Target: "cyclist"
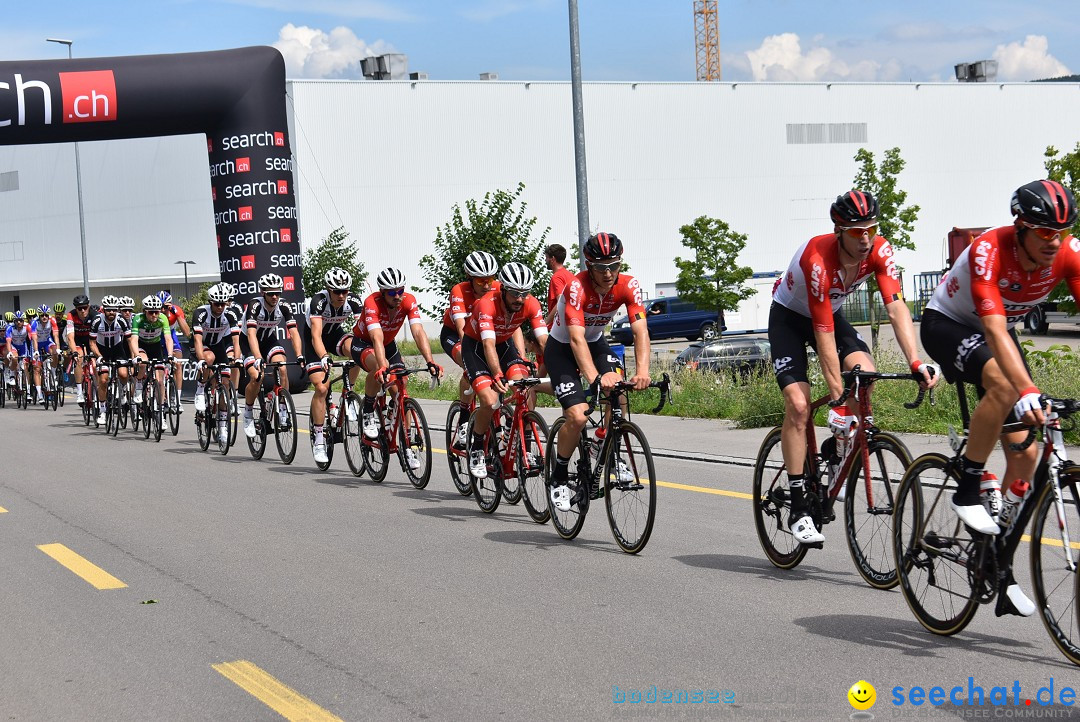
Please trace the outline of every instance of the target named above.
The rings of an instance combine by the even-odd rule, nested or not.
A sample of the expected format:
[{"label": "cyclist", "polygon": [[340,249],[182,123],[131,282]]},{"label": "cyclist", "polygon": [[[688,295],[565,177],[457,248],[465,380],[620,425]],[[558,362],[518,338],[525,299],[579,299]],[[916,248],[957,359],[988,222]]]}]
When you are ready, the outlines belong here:
[{"label": "cyclist", "polygon": [[[363,312],[362,302],[349,294],[353,279],[349,273],[343,269],[335,267],[326,272],[323,279],[326,287],[312,297],[308,310],[309,324],[305,339],[304,355],[308,357],[307,373],[314,388],[310,406],[310,417],[313,433],[313,455],[316,463],[326,463],[328,459],[325,446],[324,427],[329,386],[330,350],[340,356],[350,356],[352,336],[347,329],[352,329]],[[349,371],[349,386],[354,385],[359,372],[358,367]]]},{"label": "cyclist", "polygon": [[119,299],[119,312],[121,317],[128,323],[129,327],[132,326],[133,321],[132,317],[134,313],[135,303],[133,298],[128,296],[121,296]]},{"label": "cyclist", "polygon": [[67,351],[66,330],[67,323],[66,310],[66,305],[62,302],[57,302],[52,307],[52,316],[57,325],[59,340],[59,349],[62,353]]},{"label": "cyclist", "polygon": [[[59,346],[59,333],[57,323],[51,316],[52,308],[46,304],[42,304],[37,310],[37,319],[32,325],[32,331],[36,339],[37,357],[41,358],[47,355],[51,358],[54,370],[59,364],[58,350]],[[35,382],[38,398],[38,403],[44,403],[44,395],[42,391],[42,371],[39,363],[35,367]]]},{"label": "cyclist", "polygon": [[[227,308],[234,314],[237,319],[241,329],[240,339],[242,343],[245,337],[244,330],[245,307],[236,302],[236,297],[238,293],[238,287],[230,283],[222,282],[222,286],[226,289],[229,299]],[[239,390],[240,373],[236,373],[231,376],[234,392]],[[237,358],[243,359],[245,357],[241,356]]]},{"label": "cyclist", "polygon": [[[1006,480],[1031,479],[1038,458],[1034,444],[1021,452],[1011,452],[1007,442],[1021,440],[1026,433],[1000,434],[1001,426],[1011,417],[1031,426],[1044,423],[1039,390],[1034,384],[1014,328],[1032,308],[1042,303],[1061,280],[1066,281],[1075,300],[1080,298],[1080,241],[1070,235],[1069,229],[1077,220],[1076,198],[1068,188],[1052,180],[1037,180],[1018,187],[1010,202],[1013,224],[988,230],[973,241],[954,264],[947,277],[935,290],[922,319],[921,338],[928,353],[941,363],[947,378],[964,380],[976,386],[980,399],[971,416],[968,441],[962,461],[961,478],[951,503],[959,518],[969,527],[985,534],[999,533],[992,499],[980,492],[985,464],[999,436],[1006,451]],[[999,602],[997,613],[1033,614],[1036,608],[1011,577],[1005,593],[1010,605]]]},{"label": "cyclist", "polygon": [[16,381],[15,376],[19,364],[25,362],[30,356],[34,347],[35,341],[30,325],[26,321],[26,316],[22,310],[13,311],[12,321],[8,326],[5,332],[7,351],[6,357],[7,363],[7,385],[15,385]]},{"label": "cyclist", "polygon": [[[168,290],[162,290],[157,295],[162,304],[162,312],[170,325],[172,341],[173,357],[177,359],[183,359],[183,350],[177,332],[178,328],[188,340],[193,336],[191,329],[187,322],[183,309],[172,303],[172,296]],[[178,393],[182,390],[183,374],[175,373],[175,383]],[[182,414],[182,404],[181,403],[175,411]]]},{"label": "cyclist", "polygon": [[[363,302],[363,318],[354,326],[351,357],[367,371],[363,404],[364,418],[363,432],[368,439],[378,438],[378,419],[373,412],[376,395],[379,391],[389,365],[403,363],[396,342],[396,336],[407,319],[412,336],[433,377],[440,377],[444,369],[433,360],[428,338],[422,324],[419,306],[414,295],[405,291],[405,276],[399,269],[390,267],[382,270],[377,276],[378,292],[370,294]],[[409,466],[414,469],[420,468],[420,460],[413,449],[406,449]],[[396,394],[396,389],[391,388],[391,394]]]},{"label": "cyclist", "polygon": [[548,287],[545,321],[550,329],[552,325],[557,308],[557,300],[568,283],[572,282],[574,275],[564,264],[567,253],[566,248],[560,244],[551,244],[545,248],[545,263],[552,272]]},{"label": "cyclist", "polygon": [[[107,393],[107,385],[110,369],[105,363],[131,359],[135,354],[135,346],[128,323],[119,315],[120,299],[113,295],[106,295],[101,302],[103,313],[95,319],[90,331],[89,342],[90,352],[94,354],[98,361],[97,395],[98,405],[98,424],[104,423],[106,412],[105,405]],[[118,370],[118,377],[122,382],[128,379],[128,369],[121,366]]]},{"label": "cyclist", "polygon": [[[131,333],[136,340],[138,358],[144,362],[153,361],[171,360],[173,355],[172,334],[168,321],[162,312],[162,303],[156,295],[148,295],[142,301],[142,312],[134,317]],[[159,397],[162,401],[165,410],[168,410],[167,401],[164,385],[164,370],[159,370],[155,374],[159,390]],[[137,404],[142,403],[142,384],[137,384],[133,401]],[[140,364],[137,377],[140,382],[146,378],[146,366]]]},{"label": "cyclist", "polygon": [[[492,254],[482,251],[473,251],[467,256],[463,266],[467,279],[453,286],[450,295],[450,304],[444,313],[440,341],[443,350],[464,372],[464,366],[461,357],[461,340],[474,303],[476,299],[499,288],[496,276],[498,269],[498,262]],[[459,380],[459,398],[464,402],[472,393],[467,374],[463,373]],[[463,449],[466,441],[467,422],[460,424],[455,440],[455,445]]]},{"label": "cyclist", "polygon": [[[937,382],[933,368],[919,360],[915,333],[908,308],[903,299],[893,249],[886,239],[877,235],[879,206],[872,194],[855,189],[838,196],[829,209],[834,232],[813,237],[799,248],[785,273],[774,288],[768,328],[776,379],[784,395],[785,409],[781,445],[789,483],[791,506],[789,526],[797,542],[817,546],[825,540],[808,513],[803,490],[806,449],[806,428],[810,420],[810,386],[807,374],[807,344],[815,348],[829,392],[835,400],[843,394],[841,371],[859,365],[868,372],[875,369],[867,344],[840,312],[844,299],[873,274],[899,345],[913,372],[922,373],[927,387]],[[857,413],[853,405],[829,410],[829,426],[834,433],[849,433]]]},{"label": "cyclist", "polygon": [[529,293],[535,279],[532,271],[521,263],[509,262],[499,270],[500,289],[476,299],[461,342],[461,356],[468,378],[477,397],[473,443],[469,461],[471,475],[477,478],[487,478],[484,444],[493,411],[501,405],[501,395],[507,391],[506,381],[525,377],[529,371],[523,356],[520,327],[525,320],[530,322],[542,350],[547,341],[547,331],[539,301]]},{"label": "cyclist", "polygon": [[69,352],[73,354],[75,360],[74,367],[77,392],[77,401],[80,406],[86,402],[83,387],[83,371],[81,361],[81,356],[89,352],[89,341],[91,328],[98,314],[91,309],[89,298],[82,293],[74,297],[73,301],[74,309],[68,313],[65,331]]},{"label": "cyclist", "polygon": [[[211,377],[211,366],[216,363],[242,358],[239,345],[239,320],[232,311],[228,310],[229,291],[221,282],[211,286],[208,290],[209,303],[196,309],[193,330],[193,352],[202,367],[197,379],[195,398],[195,410],[201,412],[206,410],[205,395],[205,384]],[[231,375],[227,368],[221,375],[227,378]]]},{"label": "cyclist", "polygon": [[[258,284],[263,296],[250,300],[245,320],[245,339],[247,350],[244,363],[248,374],[248,382],[245,388],[244,431],[249,438],[255,438],[256,430],[253,415],[253,406],[259,390],[257,380],[262,362],[286,361],[284,347],[278,339],[279,328],[290,339],[298,365],[303,369],[305,361],[302,351],[302,343],[295,319],[287,304],[279,302],[284,286],[284,279],[276,274],[265,274],[259,278]],[[288,387],[287,373],[284,367],[279,367],[277,371],[279,383],[283,386]]]},{"label": "cyclist", "polygon": [[[608,392],[622,379],[624,372],[619,359],[611,351],[603,335],[604,329],[614,315],[625,305],[634,338],[636,371],[630,381],[637,390],[646,389],[651,381],[649,374],[650,345],[639,283],[633,276],[620,273],[625,244],[614,234],[601,232],[589,238],[582,249],[587,268],[576,275],[559,296],[551,333],[544,355],[552,383],[566,419],[558,437],[555,464],[549,484],[552,502],[560,511],[569,511],[572,501],[567,481],[569,462],[587,420],[588,403],[581,382],[582,378]],[[629,469],[618,469],[619,482],[633,480]]]}]

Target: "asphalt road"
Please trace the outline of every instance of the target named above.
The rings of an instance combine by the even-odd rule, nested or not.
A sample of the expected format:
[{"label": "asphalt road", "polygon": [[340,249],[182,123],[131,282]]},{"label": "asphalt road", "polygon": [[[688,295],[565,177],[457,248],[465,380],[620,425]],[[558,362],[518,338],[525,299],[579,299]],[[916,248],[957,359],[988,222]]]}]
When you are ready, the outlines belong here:
[{"label": "asphalt road", "polygon": [[[329,473],[315,471],[304,434],[293,466],[281,466],[271,447],[264,462],[250,461],[243,441],[226,457],[198,450],[189,411],[179,436],[154,443],[125,430],[116,440],[83,425],[72,403],[58,412],[0,410],[0,433],[7,463],[0,479],[0,695],[4,720],[275,719],[280,712],[291,719],[581,719],[658,716],[821,720],[849,718],[848,688],[864,678],[878,689],[874,717],[1024,713],[1023,701],[1047,685],[1080,687],[1079,671],[1058,655],[1037,619],[997,618],[984,607],[964,633],[952,638],[931,637],[912,617],[899,593],[870,590],[854,571],[839,523],[826,528],[827,546],[787,573],[766,562],[753,531],[747,468],[666,457],[656,460],[659,479],[696,488],[660,487],[657,528],[641,556],[624,555],[613,543],[603,513],[591,514],[579,539],[564,543],[549,526],[534,525],[521,506],[502,506],[490,517],[453,490],[441,453],[428,489],[416,492],[395,465],[382,485],[350,475],[340,448]],[[1020,707],[1007,709],[893,707],[893,687],[968,685],[969,676],[985,690],[1020,683]],[[38,547],[59,543],[127,586],[98,590]],[[632,703],[635,689],[648,694],[655,690],[716,690],[719,703]],[[643,421],[655,447],[681,448],[677,428]],[[1065,719],[1074,707],[1037,708]],[[1017,576],[1027,584],[1026,563]]]}]

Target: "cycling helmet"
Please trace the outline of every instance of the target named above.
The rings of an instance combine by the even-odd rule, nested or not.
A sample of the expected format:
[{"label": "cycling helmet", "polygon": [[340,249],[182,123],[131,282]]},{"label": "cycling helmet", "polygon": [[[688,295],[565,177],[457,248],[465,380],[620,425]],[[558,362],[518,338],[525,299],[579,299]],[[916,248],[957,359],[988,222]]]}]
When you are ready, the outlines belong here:
[{"label": "cycling helmet", "polygon": [[65,313],[66,309],[66,305],[61,302],[57,302],[52,307],[54,314],[59,315]]},{"label": "cycling helmet", "polygon": [[52,312],[52,308],[47,304],[43,304],[37,308],[39,315],[49,316]]},{"label": "cycling helmet", "polygon": [[503,288],[521,292],[525,292],[530,291],[535,281],[533,272],[526,266],[518,262],[511,262],[503,265],[499,272],[498,276]]},{"label": "cycling helmet", "polygon": [[1076,222],[1078,213],[1074,195],[1070,189],[1055,181],[1049,180],[1037,180],[1019,187],[1014,193],[1011,200],[1011,213],[1020,220],[1032,226],[1063,230],[1069,228]]},{"label": "cycling helmet", "polygon": [[474,251],[468,255],[463,265],[464,272],[471,277],[495,277],[498,270],[498,263],[496,259],[492,254],[482,251]]},{"label": "cycling helmet", "polygon": [[24,313],[20,310],[16,310],[13,315],[13,321],[25,320]]},{"label": "cycling helmet", "polygon": [[405,284],[405,278],[403,273],[397,268],[390,267],[381,271],[377,278],[378,287],[382,290],[404,288]]},{"label": "cycling helmet", "polygon": [[326,287],[332,290],[347,290],[351,288],[352,282],[352,277],[346,270],[335,267],[326,272],[323,279]]},{"label": "cycling helmet", "polygon": [[237,294],[238,290],[236,286],[228,282],[223,281],[221,284],[225,291],[228,295],[228,300],[231,301],[234,299]]},{"label": "cycling helmet", "polygon": [[878,218],[879,206],[877,201],[871,193],[858,190],[852,190],[837,197],[836,201],[830,206],[830,216],[836,226],[857,226],[861,224],[870,224]]},{"label": "cycling helmet", "polygon": [[160,300],[163,305],[172,303],[172,297],[170,292],[166,290],[162,290],[157,294],[157,298]]},{"label": "cycling helmet", "polygon": [[5,319],[0,319],[0,331],[3,331],[7,329],[8,323]]},{"label": "cycling helmet", "polygon": [[73,299],[73,305],[77,306],[90,304],[90,300],[87,295],[82,294],[78,294]]},{"label": "cycling helmet", "polygon": [[149,295],[142,300],[142,309],[144,312],[149,311],[161,311],[163,307],[161,300],[155,295]]},{"label": "cycling helmet", "polygon": [[209,300],[213,303],[226,303],[231,299],[227,289],[223,283],[219,283],[211,286],[208,290],[208,294]]},{"label": "cycling helmet", "polygon": [[622,258],[624,249],[622,241],[614,234],[601,232],[589,237],[583,248],[583,254],[587,262],[613,261]]},{"label": "cycling helmet", "polygon": [[25,310],[25,315],[27,319],[33,319],[37,317],[38,313],[37,308],[31,306]]},{"label": "cycling helmet", "polygon": [[15,319],[15,315],[13,312],[9,311],[4,314],[4,320],[9,323],[13,321]]},{"label": "cycling helmet", "polygon": [[269,273],[264,275],[259,278],[258,283],[259,288],[261,292],[274,291],[278,291],[279,292],[283,290],[284,282],[282,277],[276,274]]},{"label": "cycling helmet", "polygon": [[122,296],[119,300],[120,310],[134,311],[135,303],[134,298],[127,296]]},{"label": "cycling helmet", "polygon": [[106,295],[101,298],[100,306],[103,311],[113,311],[117,310],[118,300],[114,295]]}]

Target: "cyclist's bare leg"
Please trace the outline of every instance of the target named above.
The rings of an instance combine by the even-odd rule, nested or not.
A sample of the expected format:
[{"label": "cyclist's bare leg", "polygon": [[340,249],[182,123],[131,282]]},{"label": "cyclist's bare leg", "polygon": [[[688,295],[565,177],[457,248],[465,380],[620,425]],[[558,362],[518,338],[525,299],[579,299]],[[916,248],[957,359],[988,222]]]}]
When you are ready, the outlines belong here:
[{"label": "cyclist's bare leg", "polygon": [[310,417],[312,426],[321,426],[325,423],[326,407],[326,401],[329,390],[328,377],[327,373],[320,369],[310,371],[308,377],[313,387],[312,398],[310,404]]},{"label": "cyclist's bare leg", "polygon": [[557,453],[560,457],[569,458],[578,444],[581,432],[587,421],[588,404],[577,404],[564,410],[563,414],[565,421],[560,430],[557,443]]},{"label": "cyclist's bare leg", "polygon": [[781,430],[781,447],[787,474],[801,474],[805,467],[807,450],[806,431],[810,418],[811,390],[808,382],[795,382],[783,387],[785,414]]}]

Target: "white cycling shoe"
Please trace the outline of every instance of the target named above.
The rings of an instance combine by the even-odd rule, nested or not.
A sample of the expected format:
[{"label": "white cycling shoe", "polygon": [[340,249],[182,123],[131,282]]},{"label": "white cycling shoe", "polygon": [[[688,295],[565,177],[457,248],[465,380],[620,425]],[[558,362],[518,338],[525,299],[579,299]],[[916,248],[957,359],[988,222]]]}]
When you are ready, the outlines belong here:
[{"label": "white cycling shoe", "polygon": [[421,463],[418,453],[414,449],[410,448],[405,450],[406,461],[409,469],[414,471],[420,469]]},{"label": "white cycling shoe", "polygon": [[323,464],[327,463],[329,460],[326,450],[325,443],[320,443],[316,442],[313,447],[313,456],[316,463]]},{"label": "white cycling shoe", "polygon": [[244,415],[244,432],[247,437],[253,439],[256,437],[256,428],[253,416],[248,416]]},{"label": "white cycling shoe", "polygon": [[1035,613],[1036,609],[1036,605],[1027,597],[1018,584],[1014,583],[1007,587],[1006,592],[1007,597],[1020,616],[1029,617]]},{"label": "white cycling shoe", "polygon": [[790,530],[795,539],[801,544],[807,545],[816,544],[822,544],[824,541],[824,536],[816,527],[812,519],[809,515],[804,515],[789,523]]},{"label": "white cycling shoe", "polygon": [[206,409],[206,403],[205,396],[203,392],[196,392],[194,403],[196,412],[204,412]]},{"label": "white cycling shoe", "polygon": [[470,461],[469,472],[472,477],[479,479],[487,478],[487,467],[485,455],[483,451],[479,449],[474,449],[470,455]]},{"label": "white cycling shoe", "polygon": [[965,525],[978,532],[989,535],[998,535],[1000,529],[981,502],[968,505],[957,505],[954,500],[950,498],[950,506]]},{"label": "white cycling shoe", "polygon": [[373,440],[378,438],[379,430],[378,417],[373,409],[371,412],[364,416],[363,423],[363,432],[365,437]]},{"label": "white cycling shoe", "polygon": [[552,503],[557,510],[561,512],[568,512],[571,508],[571,493],[569,487],[565,484],[550,488],[550,498]]}]

